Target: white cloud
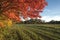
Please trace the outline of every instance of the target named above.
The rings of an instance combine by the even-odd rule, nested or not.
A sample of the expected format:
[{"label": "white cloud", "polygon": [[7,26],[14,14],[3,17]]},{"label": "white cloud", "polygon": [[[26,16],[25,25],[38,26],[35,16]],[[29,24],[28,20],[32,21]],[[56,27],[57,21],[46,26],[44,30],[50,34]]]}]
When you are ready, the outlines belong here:
[{"label": "white cloud", "polygon": [[20,16],[22,22],[23,21],[30,20],[30,18],[28,17],[24,19],[24,18]]},{"label": "white cloud", "polygon": [[51,12],[51,10],[47,9],[45,9],[44,12]]},{"label": "white cloud", "polygon": [[43,11],[41,15],[43,16],[48,15],[49,16],[50,15],[54,16],[52,15],[60,15],[60,11],[58,10],[47,9],[43,10]]},{"label": "white cloud", "polygon": [[50,9],[45,9],[41,15],[43,17],[41,19],[46,21],[47,22],[52,21],[50,20],[60,21],[60,11],[53,9],[54,10]]},{"label": "white cloud", "polygon": [[60,16],[44,16],[40,19],[43,20],[45,20],[47,22],[52,21],[50,20],[60,21]]}]

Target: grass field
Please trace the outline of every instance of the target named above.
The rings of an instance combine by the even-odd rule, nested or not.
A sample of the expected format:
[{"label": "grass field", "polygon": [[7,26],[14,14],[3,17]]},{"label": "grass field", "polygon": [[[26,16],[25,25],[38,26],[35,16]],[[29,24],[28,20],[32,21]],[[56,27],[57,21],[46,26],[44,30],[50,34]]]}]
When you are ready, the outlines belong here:
[{"label": "grass field", "polygon": [[10,27],[0,28],[0,40],[60,40],[60,24],[17,24],[13,25],[13,27]]}]

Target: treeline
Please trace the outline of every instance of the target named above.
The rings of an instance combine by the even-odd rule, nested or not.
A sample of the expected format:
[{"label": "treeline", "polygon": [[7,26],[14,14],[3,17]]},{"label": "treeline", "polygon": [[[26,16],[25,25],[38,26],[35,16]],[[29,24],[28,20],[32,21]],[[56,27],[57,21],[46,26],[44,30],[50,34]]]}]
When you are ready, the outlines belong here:
[{"label": "treeline", "polygon": [[18,23],[25,24],[39,24],[43,22],[39,19],[29,19],[31,20],[23,21],[22,21]]},{"label": "treeline", "polygon": [[30,19],[32,20],[22,21],[17,24],[60,24],[60,21],[56,21],[52,20],[49,22],[45,22],[44,20],[36,19]]},{"label": "treeline", "polygon": [[60,24],[60,21],[56,21],[52,20],[49,22],[46,23],[53,24]]}]

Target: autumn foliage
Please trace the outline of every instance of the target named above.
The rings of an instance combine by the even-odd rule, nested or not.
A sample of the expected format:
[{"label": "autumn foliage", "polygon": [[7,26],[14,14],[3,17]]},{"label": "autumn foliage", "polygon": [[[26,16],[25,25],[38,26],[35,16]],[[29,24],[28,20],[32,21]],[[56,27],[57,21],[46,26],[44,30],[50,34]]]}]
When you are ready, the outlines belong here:
[{"label": "autumn foliage", "polygon": [[18,21],[22,20],[21,19],[20,17],[23,17],[24,19],[28,17],[33,18],[37,18],[37,17],[41,18],[41,16],[39,14],[43,11],[44,7],[48,4],[47,3],[45,0],[0,0],[0,9],[2,13],[2,14],[11,19]]},{"label": "autumn foliage", "polygon": [[0,27],[4,28],[5,26],[1,21],[0,23]]}]

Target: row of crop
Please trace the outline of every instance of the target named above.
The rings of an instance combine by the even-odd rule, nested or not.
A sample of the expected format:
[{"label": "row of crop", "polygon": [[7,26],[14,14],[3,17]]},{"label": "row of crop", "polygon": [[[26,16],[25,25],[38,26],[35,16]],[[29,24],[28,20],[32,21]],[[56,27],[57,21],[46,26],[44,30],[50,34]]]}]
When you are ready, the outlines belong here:
[{"label": "row of crop", "polygon": [[[60,38],[60,36],[56,34],[56,35],[51,32],[48,31],[43,29],[39,29],[36,27],[37,28],[32,27],[34,28],[30,27],[29,27],[31,31],[32,29],[35,33],[43,35],[56,40],[58,39],[59,40]],[[44,28],[44,27],[43,26],[43,28]],[[48,30],[49,30],[49,29],[48,28]]]},{"label": "row of crop", "polygon": [[51,39],[51,38],[45,35],[38,30],[34,28],[28,28],[29,30],[37,34],[40,39],[42,40],[46,40]]},{"label": "row of crop", "polygon": [[25,26],[24,33],[25,33],[33,39],[31,40],[42,40],[42,38],[39,38],[37,34],[32,31],[29,30],[31,29],[26,29],[26,28]]},{"label": "row of crop", "polygon": [[57,29],[53,27],[50,27],[41,26],[37,27],[32,27],[34,28],[43,30],[51,33],[58,36],[59,38],[60,36],[59,37],[60,34],[60,29]]}]

